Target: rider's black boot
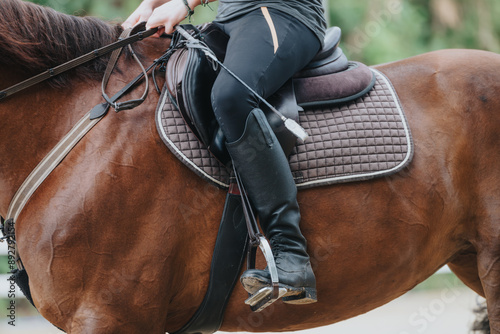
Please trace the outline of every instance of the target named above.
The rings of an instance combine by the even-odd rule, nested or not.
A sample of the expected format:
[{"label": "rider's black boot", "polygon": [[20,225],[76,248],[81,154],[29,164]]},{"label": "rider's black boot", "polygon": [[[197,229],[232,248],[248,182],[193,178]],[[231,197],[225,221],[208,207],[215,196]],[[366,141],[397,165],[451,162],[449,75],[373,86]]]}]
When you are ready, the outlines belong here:
[{"label": "rider's black boot", "polygon": [[[297,189],[292,176],[287,159],[275,135],[268,124],[264,114],[260,109],[255,109],[248,115],[244,134],[236,141],[226,145],[253,206],[257,212],[263,232],[270,241],[278,272],[280,286],[287,288],[287,293],[283,298],[284,302],[302,304],[316,302],[316,281],[306,249],[306,241],[299,228],[300,215],[297,200]],[[271,280],[269,270],[252,269],[245,272],[241,277],[241,281],[245,289],[252,294],[265,286],[271,286]]]}]

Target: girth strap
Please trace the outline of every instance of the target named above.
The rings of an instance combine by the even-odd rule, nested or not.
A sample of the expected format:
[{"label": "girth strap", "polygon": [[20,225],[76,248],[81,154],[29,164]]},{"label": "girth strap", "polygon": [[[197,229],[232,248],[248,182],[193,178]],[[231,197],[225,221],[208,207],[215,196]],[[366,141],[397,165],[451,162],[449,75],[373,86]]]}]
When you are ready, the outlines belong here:
[{"label": "girth strap", "polygon": [[245,259],[247,231],[243,216],[240,196],[235,194],[228,193],[214,250],[211,266],[209,284],[206,294],[202,303],[189,322],[173,334],[211,334],[219,330],[222,324],[226,307],[234,287],[238,280],[241,269]]}]

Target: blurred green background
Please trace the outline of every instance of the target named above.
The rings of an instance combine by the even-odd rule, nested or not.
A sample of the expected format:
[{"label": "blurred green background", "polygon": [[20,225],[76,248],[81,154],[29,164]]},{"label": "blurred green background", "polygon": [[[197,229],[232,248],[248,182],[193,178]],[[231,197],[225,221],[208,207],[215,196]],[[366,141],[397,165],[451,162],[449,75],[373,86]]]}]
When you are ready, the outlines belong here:
[{"label": "blurred green background", "polygon": [[[336,25],[343,29],[343,38],[341,46],[349,58],[367,63],[371,65],[400,59],[434,50],[446,48],[470,48],[487,50],[500,53],[500,20],[496,19],[500,13],[500,0],[408,0],[352,0],[348,1],[324,0],[329,26]],[[122,22],[138,5],[141,0],[30,0],[33,2],[48,6],[65,13],[77,15],[93,15],[108,20]],[[213,20],[218,3],[211,3],[212,9],[197,7],[193,22],[200,23]]]}]

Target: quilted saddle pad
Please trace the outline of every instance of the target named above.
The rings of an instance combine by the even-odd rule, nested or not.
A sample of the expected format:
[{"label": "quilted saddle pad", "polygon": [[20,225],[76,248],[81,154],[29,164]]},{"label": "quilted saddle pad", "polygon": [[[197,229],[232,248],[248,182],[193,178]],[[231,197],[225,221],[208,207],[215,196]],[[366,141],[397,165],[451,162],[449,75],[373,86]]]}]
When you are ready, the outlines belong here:
[{"label": "quilted saddle pad", "polygon": [[[309,134],[309,138],[303,143],[297,143],[290,157],[290,166],[298,188],[303,188],[345,182],[357,181],[390,175],[399,171],[411,161],[413,154],[413,145],[409,128],[399,100],[391,83],[381,72],[372,69],[377,77],[374,89],[365,96],[350,103],[334,106],[312,107],[299,114],[299,122]],[[156,122],[159,134],[166,145],[184,164],[200,176],[220,187],[227,188],[230,182],[230,171],[213,157],[186,125],[180,113],[170,101],[164,89],[156,113]]]}]

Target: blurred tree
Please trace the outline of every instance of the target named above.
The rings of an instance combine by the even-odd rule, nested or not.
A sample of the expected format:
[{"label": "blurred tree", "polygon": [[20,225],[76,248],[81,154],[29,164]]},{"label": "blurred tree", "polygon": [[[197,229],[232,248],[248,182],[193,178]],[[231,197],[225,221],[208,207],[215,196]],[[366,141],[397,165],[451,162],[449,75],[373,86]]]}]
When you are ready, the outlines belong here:
[{"label": "blurred tree", "polygon": [[477,48],[500,53],[500,44],[498,38],[500,31],[500,21],[496,20],[495,13],[500,13],[500,2],[496,0],[478,0],[474,2],[466,0],[375,0],[368,2],[357,0],[346,2],[330,1],[330,24],[340,26],[344,33],[343,43],[344,51],[352,58],[372,64],[391,61],[434,50],[445,48]]},{"label": "blurred tree", "polygon": [[[341,46],[350,58],[372,64],[391,61],[434,50],[445,48],[477,48],[500,53],[500,43],[498,39],[500,32],[500,20],[496,20],[495,13],[500,13],[500,0],[373,0],[354,0],[348,1],[324,0],[330,24],[340,26],[343,31],[343,39]],[[76,15],[94,15],[107,20],[122,22],[138,5],[141,0],[30,0],[37,3],[49,6],[59,11]],[[192,22],[196,24],[213,20],[218,3],[211,3],[212,10],[198,6]]]},{"label": "blurred tree", "polygon": [[[29,0],[29,1],[54,8],[58,11],[69,14],[82,16],[91,15],[116,22],[123,22],[134,9],[140,4],[141,0]],[[198,7],[195,14],[192,19],[196,24],[213,20],[215,16],[215,12],[217,8],[216,2],[215,4],[209,4],[212,9]]]}]

